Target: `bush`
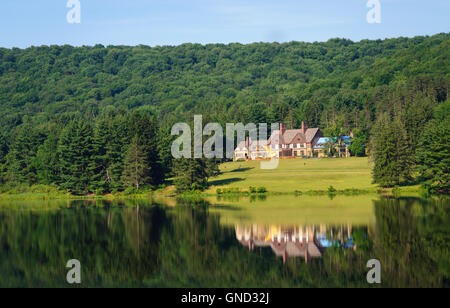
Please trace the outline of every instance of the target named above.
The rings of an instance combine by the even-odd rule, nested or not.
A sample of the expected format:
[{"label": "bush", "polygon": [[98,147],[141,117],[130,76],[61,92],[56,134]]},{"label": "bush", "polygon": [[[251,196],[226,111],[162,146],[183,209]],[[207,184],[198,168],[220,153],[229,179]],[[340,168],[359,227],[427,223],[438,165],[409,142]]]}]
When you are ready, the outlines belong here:
[{"label": "bush", "polygon": [[238,194],[240,193],[240,189],[238,188],[223,188],[222,190],[222,194]]},{"label": "bush", "polygon": [[338,191],[332,186],[331,185],[328,189],[328,193],[330,194],[334,194]]},{"label": "bush", "polygon": [[128,196],[126,195],[131,195],[138,194],[139,192],[139,191],[136,187],[132,186],[131,186],[127,188],[126,188],[123,193],[123,195]]},{"label": "bush", "polygon": [[267,191],[268,190],[264,187],[258,187],[257,192],[260,193],[266,193]]}]

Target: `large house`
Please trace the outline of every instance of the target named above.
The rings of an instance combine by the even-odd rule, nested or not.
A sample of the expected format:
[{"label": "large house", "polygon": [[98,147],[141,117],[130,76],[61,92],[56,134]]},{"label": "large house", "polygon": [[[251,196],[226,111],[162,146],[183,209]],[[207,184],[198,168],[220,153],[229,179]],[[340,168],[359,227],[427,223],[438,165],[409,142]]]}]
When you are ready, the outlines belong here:
[{"label": "large house", "polygon": [[303,158],[316,157],[320,158],[329,156],[330,148],[333,145],[334,151],[336,157],[350,157],[349,147],[351,136],[343,136],[335,138],[328,137],[324,137],[319,128],[308,128],[308,123],[302,122],[302,129],[286,129],[286,124],[280,124],[280,129],[273,132],[268,140],[253,140],[247,137],[246,141],[240,142],[234,152],[234,160],[246,160],[269,159],[273,157],[278,158],[294,158],[299,157]]},{"label": "large house", "polygon": [[280,129],[273,132],[268,140],[256,140],[254,141],[249,138],[244,141],[239,143],[234,153],[234,160],[261,159],[266,159],[274,157],[280,158],[301,157],[312,157],[316,156],[314,147],[323,135],[319,128],[308,128],[308,124],[303,121],[301,129],[286,129],[286,124],[280,124]]}]

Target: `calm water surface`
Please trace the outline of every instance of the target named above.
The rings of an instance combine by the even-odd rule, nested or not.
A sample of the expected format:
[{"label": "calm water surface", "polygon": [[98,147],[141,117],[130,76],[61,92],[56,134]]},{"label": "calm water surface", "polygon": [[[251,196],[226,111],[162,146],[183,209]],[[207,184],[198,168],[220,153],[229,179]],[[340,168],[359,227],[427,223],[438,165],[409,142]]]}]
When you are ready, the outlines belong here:
[{"label": "calm water surface", "polygon": [[426,200],[418,198],[387,199],[376,196],[334,197],[281,196],[277,197],[231,198],[199,200],[192,202],[171,199],[155,201],[4,201],[0,203],[0,287],[66,287],[67,260],[78,259],[82,267],[82,287],[373,287],[366,282],[368,259],[379,259],[382,269],[382,287],[449,287],[450,267],[449,247],[450,225],[449,216],[450,202],[446,200]]}]

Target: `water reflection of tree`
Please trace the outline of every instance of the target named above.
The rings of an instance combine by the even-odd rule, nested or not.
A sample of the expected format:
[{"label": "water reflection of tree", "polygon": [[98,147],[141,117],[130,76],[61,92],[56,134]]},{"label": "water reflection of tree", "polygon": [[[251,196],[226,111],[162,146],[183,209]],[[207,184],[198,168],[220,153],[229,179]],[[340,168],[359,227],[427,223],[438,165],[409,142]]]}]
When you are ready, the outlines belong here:
[{"label": "water reflection of tree", "polygon": [[375,208],[377,221],[374,242],[374,254],[381,262],[383,279],[387,285],[397,287],[431,287],[448,286],[450,274],[449,242],[450,226],[448,201],[433,201],[425,202],[412,198],[402,199],[385,199],[376,202]]},{"label": "water reflection of tree", "polygon": [[[367,287],[366,276],[367,271],[366,264],[370,258],[378,258],[381,262],[383,273],[381,286],[448,286],[449,268],[448,243],[449,226],[448,215],[448,204],[442,201],[421,203],[417,200],[406,199],[398,200],[384,199],[375,203],[377,221],[375,228],[351,227],[351,238],[358,249],[344,249],[336,245],[329,247],[322,258],[312,259],[307,265],[302,258],[291,258],[285,264],[268,248],[257,248],[251,251],[236,240],[235,229],[221,224],[219,215],[209,212],[206,202],[179,201],[179,206],[171,209],[138,201],[109,204],[102,202],[84,203],[72,203],[68,209],[40,211],[7,209],[0,211],[0,286],[65,286],[65,261],[74,258],[80,259],[83,269],[83,286],[220,287]],[[330,236],[340,239],[337,229],[325,231]]]},{"label": "water reflection of tree", "polygon": [[66,262],[70,259],[77,259],[81,261],[83,286],[126,286],[141,281],[156,268],[159,233],[166,220],[164,211],[158,207],[147,208],[144,212],[128,206],[107,208],[103,203],[101,208],[96,208],[99,203],[74,202],[70,208],[36,213],[32,211],[0,211],[0,218],[0,274],[0,286],[65,286]]}]

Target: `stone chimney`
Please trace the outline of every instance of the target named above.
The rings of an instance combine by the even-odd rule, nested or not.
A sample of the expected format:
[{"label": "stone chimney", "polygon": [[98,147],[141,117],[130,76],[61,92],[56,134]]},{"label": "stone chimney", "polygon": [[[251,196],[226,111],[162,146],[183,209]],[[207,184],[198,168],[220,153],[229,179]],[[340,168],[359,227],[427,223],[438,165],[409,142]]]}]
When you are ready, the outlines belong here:
[{"label": "stone chimney", "polygon": [[302,128],[302,133],[305,134],[306,134],[307,128],[308,130],[308,124],[306,122],[302,122],[302,126],[301,130]]},{"label": "stone chimney", "polygon": [[282,123],[280,123],[280,136],[281,134],[280,138],[286,131],[287,125]]}]

